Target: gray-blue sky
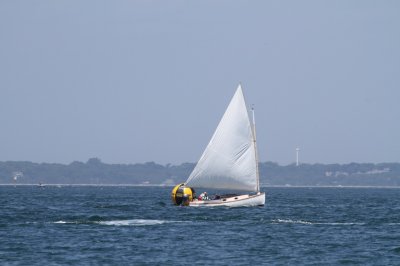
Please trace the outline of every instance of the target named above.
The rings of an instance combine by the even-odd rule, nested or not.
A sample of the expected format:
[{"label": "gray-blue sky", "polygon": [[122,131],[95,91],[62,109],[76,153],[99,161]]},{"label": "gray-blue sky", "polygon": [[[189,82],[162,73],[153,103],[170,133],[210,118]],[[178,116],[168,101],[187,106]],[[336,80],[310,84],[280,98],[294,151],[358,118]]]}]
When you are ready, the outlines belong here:
[{"label": "gray-blue sky", "polygon": [[294,162],[296,145],[301,148],[301,160],[305,162],[335,163],[399,161],[400,149],[400,36],[400,2],[396,1],[92,1],[24,1],[6,0],[0,3],[0,161],[13,160],[68,163],[77,160],[84,161],[93,156],[110,163],[131,163],[151,161],[176,164],[197,161],[213,132],[239,82],[243,84],[247,102],[255,104],[260,160],[285,164]]}]

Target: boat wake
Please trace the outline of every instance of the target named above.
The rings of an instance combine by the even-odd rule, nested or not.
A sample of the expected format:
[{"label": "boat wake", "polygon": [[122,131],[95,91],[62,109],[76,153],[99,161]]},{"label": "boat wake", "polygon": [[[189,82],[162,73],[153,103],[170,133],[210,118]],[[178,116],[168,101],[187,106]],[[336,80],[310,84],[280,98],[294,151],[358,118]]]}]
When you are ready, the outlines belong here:
[{"label": "boat wake", "polygon": [[275,219],[277,220],[272,220],[272,223],[278,224],[280,223],[297,224],[311,224],[309,225],[313,224],[313,223],[306,221],[299,220],[283,219]]},{"label": "boat wake", "polygon": [[158,225],[167,223],[176,222],[176,221],[157,220],[139,219],[133,219],[131,220],[122,220],[104,221],[98,222],[99,224],[104,225],[123,226],[141,226],[154,225]]},{"label": "boat wake", "polygon": [[314,225],[331,225],[335,226],[340,225],[364,225],[367,223],[357,222],[313,222],[300,220],[282,219],[275,219],[277,220],[272,220],[272,223],[276,224],[280,224],[284,223],[289,224],[295,224]]},{"label": "boat wake", "polygon": [[75,222],[69,222],[60,220],[60,221],[53,222],[53,223],[58,224],[62,224],[73,223],[77,223]]},{"label": "boat wake", "polygon": [[169,223],[177,223],[178,221],[159,220],[151,219],[131,219],[127,220],[120,220],[100,221],[68,221],[60,220],[52,223],[57,224],[97,224],[101,225],[122,226],[144,226],[159,225]]}]

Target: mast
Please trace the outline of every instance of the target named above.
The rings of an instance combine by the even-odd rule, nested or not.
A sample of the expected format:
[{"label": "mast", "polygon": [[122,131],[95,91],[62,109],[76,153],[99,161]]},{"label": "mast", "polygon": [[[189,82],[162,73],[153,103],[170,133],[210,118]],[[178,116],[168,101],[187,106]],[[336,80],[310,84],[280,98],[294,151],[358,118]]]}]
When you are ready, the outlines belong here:
[{"label": "mast", "polygon": [[254,148],[256,164],[256,173],[257,189],[257,193],[261,192],[260,191],[259,176],[259,168],[258,164],[259,164],[258,154],[256,142],[256,134],[255,119],[255,115],[254,106],[252,105],[251,111],[252,111],[253,129],[253,136]]}]

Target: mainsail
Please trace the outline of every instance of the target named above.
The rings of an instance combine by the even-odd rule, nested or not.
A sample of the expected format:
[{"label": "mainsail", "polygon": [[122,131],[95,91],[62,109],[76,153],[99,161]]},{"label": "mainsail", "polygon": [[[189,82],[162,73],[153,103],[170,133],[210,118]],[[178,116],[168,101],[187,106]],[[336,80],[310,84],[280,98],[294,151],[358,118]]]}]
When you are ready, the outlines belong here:
[{"label": "mainsail", "polygon": [[258,182],[257,171],[256,149],[253,129],[249,117],[241,86],[239,85],[213,136],[193,171],[186,182],[186,185],[195,188],[209,188],[248,191],[257,191]]}]

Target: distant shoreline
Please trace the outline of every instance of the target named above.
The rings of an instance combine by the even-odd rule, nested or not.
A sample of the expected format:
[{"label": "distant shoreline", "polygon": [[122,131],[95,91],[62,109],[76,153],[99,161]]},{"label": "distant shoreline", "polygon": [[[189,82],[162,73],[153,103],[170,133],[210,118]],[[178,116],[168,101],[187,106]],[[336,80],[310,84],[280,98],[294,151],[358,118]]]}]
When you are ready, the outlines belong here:
[{"label": "distant shoreline", "polygon": [[[169,165],[164,166],[151,162],[140,164],[127,165],[102,163],[99,158],[92,158],[85,162],[74,162],[68,165],[44,163],[40,164],[29,162],[0,162],[0,184],[28,184],[32,185],[41,184],[69,185],[120,186],[172,186],[186,180],[195,167],[194,163],[185,163],[177,166]],[[320,164],[306,164],[282,166],[272,162],[259,163],[260,183],[268,187],[400,187],[400,163],[363,164],[353,163],[343,165],[337,164],[324,165]]]},{"label": "distant shoreline", "polygon": [[[153,184],[40,184],[42,185],[36,184],[14,184],[9,183],[5,184],[0,184],[0,186],[25,186],[48,187],[72,187],[76,186],[77,187],[81,186],[104,187],[167,187],[171,188],[175,185]],[[363,188],[368,189],[368,188],[391,189],[400,189],[400,186],[341,186],[343,185],[337,186],[288,186],[273,185],[269,186],[263,186],[260,188],[289,188],[287,189],[294,188]]]}]

